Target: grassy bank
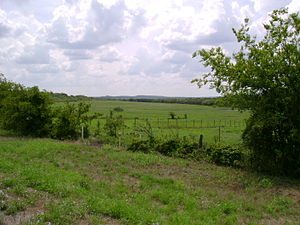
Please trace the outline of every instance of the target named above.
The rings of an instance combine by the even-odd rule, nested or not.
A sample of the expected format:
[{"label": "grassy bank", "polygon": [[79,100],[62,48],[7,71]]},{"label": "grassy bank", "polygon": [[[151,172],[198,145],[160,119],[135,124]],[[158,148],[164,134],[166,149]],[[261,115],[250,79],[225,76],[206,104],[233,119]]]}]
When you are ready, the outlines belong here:
[{"label": "grassy bank", "polygon": [[298,181],[260,176],[236,169],[220,167],[204,162],[195,162],[149,154],[133,153],[109,147],[99,148],[47,140],[32,139],[20,140],[5,138],[0,139],[0,204],[1,212],[0,221],[4,224],[44,224],[49,221],[53,224],[297,224],[300,220],[300,185]]}]

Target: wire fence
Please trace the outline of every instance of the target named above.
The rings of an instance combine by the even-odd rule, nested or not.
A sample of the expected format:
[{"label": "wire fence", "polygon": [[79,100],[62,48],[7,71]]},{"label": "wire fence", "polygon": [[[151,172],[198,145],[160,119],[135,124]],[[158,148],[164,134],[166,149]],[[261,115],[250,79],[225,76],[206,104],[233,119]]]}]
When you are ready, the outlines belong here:
[{"label": "wire fence", "polygon": [[[124,121],[127,126],[132,126],[134,127],[148,123],[150,124],[152,128],[161,128],[159,129],[168,128],[172,128],[185,129],[183,128],[192,129],[205,128],[209,128],[228,127],[241,128],[245,127],[247,121],[243,120],[213,120],[191,119],[158,119],[160,118],[152,119],[128,118],[126,119],[125,117]],[[103,125],[104,121],[102,121]]]},{"label": "wire fence", "polygon": [[[133,138],[137,138],[141,140],[148,136],[144,133],[140,131],[140,130],[150,125],[154,136],[157,138],[164,139],[164,140],[176,137],[186,137],[190,138],[194,142],[199,139],[199,135],[204,135],[204,142],[207,143],[225,142],[227,143],[234,142],[238,142],[240,138],[241,131],[245,128],[246,124],[246,120],[239,119],[241,120],[226,119],[218,120],[210,119],[212,120],[204,119],[206,120],[198,119],[169,119],[153,118],[149,119],[143,118],[124,118],[124,126],[118,132],[118,136],[119,144],[129,143]],[[100,131],[99,132],[103,134],[105,128],[104,128],[106,121],[105,117],[100,119],[98,119]]]}]

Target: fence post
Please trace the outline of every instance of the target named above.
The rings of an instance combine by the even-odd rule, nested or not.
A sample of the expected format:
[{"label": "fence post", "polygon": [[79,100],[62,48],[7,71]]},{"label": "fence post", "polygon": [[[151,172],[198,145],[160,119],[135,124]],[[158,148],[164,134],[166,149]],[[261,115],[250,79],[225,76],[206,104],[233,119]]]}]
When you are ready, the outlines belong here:
[{"label": "fence post", "polygon": [[136,128],[137,119],[138,118],[134,118],[134,125]]},{"label": "fence post", "polygon": [[81,129],[81,137],[83,141],[84,139],[84,128],[82,124]]},{"label": "fence post", "polygon": [[219,143],[221,139],[221,126],[219,126]]},{"label": "fence post", "polygon": [[203,146],[203,135],[201,134],[199,138],[199,144],[198,142],[199,145],[198,146],[200,150]]}]

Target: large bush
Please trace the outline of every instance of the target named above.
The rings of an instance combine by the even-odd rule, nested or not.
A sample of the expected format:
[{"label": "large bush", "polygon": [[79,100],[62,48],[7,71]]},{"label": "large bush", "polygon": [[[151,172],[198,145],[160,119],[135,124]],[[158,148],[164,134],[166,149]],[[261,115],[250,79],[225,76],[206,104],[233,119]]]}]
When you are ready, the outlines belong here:
[{"label": "large bush", "polygon": [[238,147],[234,147],[229,145],[215,144],[216,145],[211,145],[206,151],[207,154],[210,160],[218,165],[229,166],[240,166],[242,161],[243,156],[242,152]]},{"label": "large bush", "polygon": [[73,104],[66,104],[62,106],[54,107],[50,102],[48,93],[39,91],[38,87],[27,88],[19,84],[12,82],[6,80],[3,74],[0,74],[0,126],[6,130],[10,130],[20,135],[29,136],[49,137],[60,139],[76,139],[82,135],[82,130],[85,138],[89,136],[88,126],[90,121],[98,115],[88,116],[90,105],[85,103]]},{"label": "large bush", "polygon": [[47,136],[49,132],[50,118],[50,104],[48,94],[44,92],[40,92],[37,87],[27,88],[21,85],[6,81],[5,79],[2,79],[0,83],[0,93],[1,97],[0,104],[0,121],[2,128],[13,131],[20,135],[41,136]]},{"label": "large bush", "polygon": [[90,105],[84,103],[74,104],[70,104],[68,103],[64,105],[56,108],[53,113],[51,128],[51,137],[58,139],[77,139],[81,136],[83,127],[83,133],[85,138],[89,136],[89,132],[88,127],[90,117],[86,114],[89,112]]},{"label": "large bush", "polygon": [[113,111],[110,111],[109,117],[108,115],[106,118],[106,120],[104,126],[104,130],[107,136],[108,135],[109,137],[116,138],[118,135],[118,131],[119,133],[124,126],[124,120],[122,116],[123,115],[114,115]]}]

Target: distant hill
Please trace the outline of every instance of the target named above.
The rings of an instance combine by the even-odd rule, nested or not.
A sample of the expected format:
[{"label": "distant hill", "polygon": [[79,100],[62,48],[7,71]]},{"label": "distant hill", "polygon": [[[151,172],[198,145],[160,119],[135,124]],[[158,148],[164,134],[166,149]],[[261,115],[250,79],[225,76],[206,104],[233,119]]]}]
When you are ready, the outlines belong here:
[{"label": "distant hill", "polygon": [[122,100],[137,99],[159,99],[172,98],[170,97],[161,96],[151,95],[144,95],[128,96],[110,96],[106,95],[108,96],[92,97],[95,99],[105,99],[114,100],[114,99],[118,100]]},{"label": "distant hill", "polygon": [[152,95],[146,95],[126,96],[128,95],[120,96],[108,96],[90,97],[82,95],[68,95],[64,93],[57,93],[49,92],[51,99],[55,102],[72,102],[81,101],[104,100],[119,100],[123,101],[142,102],[148,102],[165,103],[184,104],[207,105],[211,105],[226,106],[222,100],[224,98],[218,97],[172,97]]},{"label": "distant hill", "polygon": [[224,105],[221,100],[223,98],[219,97],[168,97],[164,96],[148,95],[138,95],[136,96],[109,96],[95,97],[92,99],[105,100],[121,100],[125,101],[142,102],[147,102],[166,103],[185,104],[206,105],[215,105],[224,106]]}]

